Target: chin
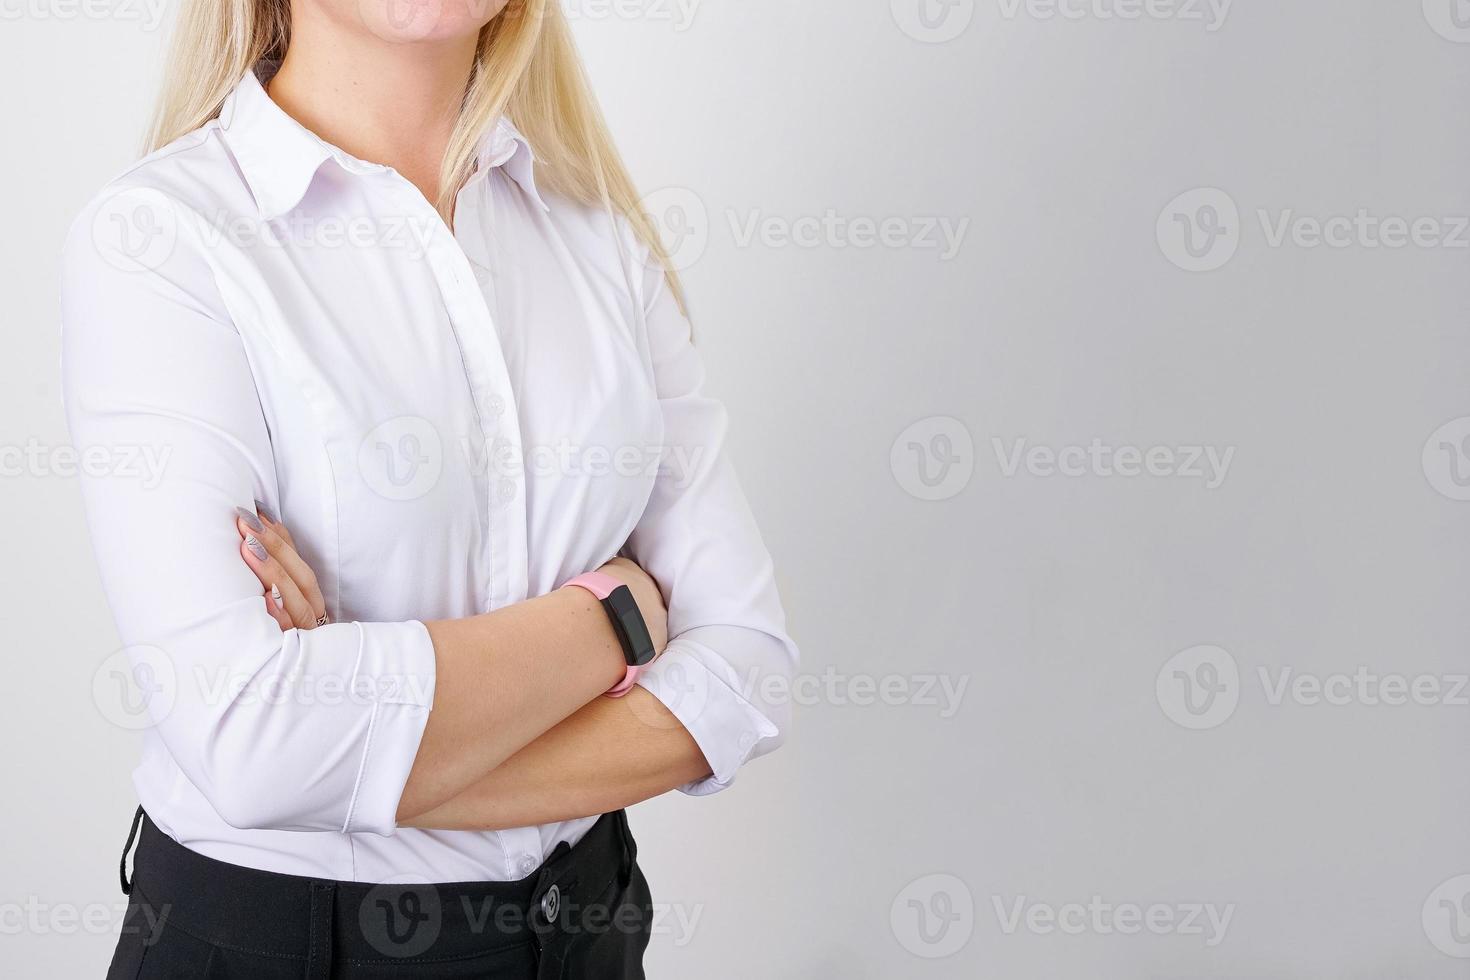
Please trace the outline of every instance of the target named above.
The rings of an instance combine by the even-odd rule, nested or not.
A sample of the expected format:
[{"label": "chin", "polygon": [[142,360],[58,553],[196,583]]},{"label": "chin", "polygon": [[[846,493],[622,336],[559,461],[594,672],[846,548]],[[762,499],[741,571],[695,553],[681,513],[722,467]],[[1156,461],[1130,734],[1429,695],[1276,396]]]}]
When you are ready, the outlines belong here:
[{"label": "chin", "polygon": [[399,43],[436,42],[453,40],[475,35],[506,8],[510,0],[356,0],[359,14],[369,30],[383,39]]}]

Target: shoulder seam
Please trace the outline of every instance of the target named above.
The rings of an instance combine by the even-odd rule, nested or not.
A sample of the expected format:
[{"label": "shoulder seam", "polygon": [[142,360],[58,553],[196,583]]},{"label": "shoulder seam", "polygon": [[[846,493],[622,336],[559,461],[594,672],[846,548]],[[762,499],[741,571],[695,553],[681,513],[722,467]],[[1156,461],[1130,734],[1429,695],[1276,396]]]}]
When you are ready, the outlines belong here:
[{"label": "shoulder seam", "polygon": [[212,119],[203,126],[144,156],[105,182],[104,189],[127,178],[142,168],[149,164],[169,159],[176,155],[196,148],[206,142],[212,133],[219,130],[218,119]]}]

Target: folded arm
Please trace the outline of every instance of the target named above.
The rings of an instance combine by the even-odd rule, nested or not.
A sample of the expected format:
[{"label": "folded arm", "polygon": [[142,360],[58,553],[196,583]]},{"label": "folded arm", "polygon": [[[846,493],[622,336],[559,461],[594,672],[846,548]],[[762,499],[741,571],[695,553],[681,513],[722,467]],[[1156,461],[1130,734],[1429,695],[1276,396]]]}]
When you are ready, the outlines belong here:
[{"label": "folded arm", "polygon": [[[648,351],[659,394],[665,429],[664,467],[626,552],[658,580],[667,601],[671,639],[663,655],[643,674],[640,684],[624,700],[594,699],[444,804],[406,819],[407,826],[451,830],[495,830],[539,824],[604,813],[679,789],[698,796],[727,788],[744,762],[779,746],[788,722],[781,686],[795,668],[795,648],[787,636],[769,558],[724,449],[725,413],[720,403],[703,393],[703,368],[690,340],[688,325],[656,271],[643,280],[651,300],[647,314]],[[310,611],[298,616],[298,625],[311,625]]]},{"label": "folded arm", "polygon": [[540,737],[451,801],[407,822],[409,826],[451,830],[497,830],[538,825],[615,811],[710,776],[710,768],[698,745],[674,715],[646,689],[634,688],[624,699],[598,698]]},{"label": "folded arm", "polygon": [[[102,578],[123,642],[162,666],[161,695],[150,702],[155,730],[185,775],[229,824],[244,829],[392,833],[398,821],[433,808],[461,792],[616,682],[624,667],[617,641],[599,605],[581,589],[564,590],[478,617],[448,622],[344,623],[283,631],[262,600],[260,585],[236,553],[235,510],[279,496],[270,437],[242,340],[220,298],[202,243],[181,241],[158,267],[141,268],[91,235],[96,204],[73,225],[63,261],[63,385],[73,440],[78,448],[147,451],[166,461],[155,483],[119,472],[86,474],[81,483]],[[663,611],[651,583],[643,592],[653,596],[650,619]]]},{"label": "folded arm", "polygon": [[789,699],[782,696],[796,666],[796,649],[786,632],[772,565],[725,448],[726,414],[722,404],[705,392],[703,367],[688,325],[656,264],[645,263],[642,278],[648,356],[664,421],[664,463],[649,503],[625,551],[660,584],[668,610],[669,646],[623,701],[596,700],[539,738],[453,800],[412,820],[413,825],[441,829],[504,829],[603,813],[679,789],[694,796],[714,793],[729,786],[743,763],[780,746],[789,723]]}]

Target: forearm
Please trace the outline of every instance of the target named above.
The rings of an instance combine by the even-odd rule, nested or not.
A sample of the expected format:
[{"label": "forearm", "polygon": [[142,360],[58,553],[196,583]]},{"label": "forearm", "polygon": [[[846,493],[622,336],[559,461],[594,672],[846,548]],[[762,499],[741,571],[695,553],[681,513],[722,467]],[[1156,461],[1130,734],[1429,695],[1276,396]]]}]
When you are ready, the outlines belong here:
[{"label": "forearm", "polygon": [[536,825],[613,811],[660,795],[711,773],[698,745],[670,711],[648,691],[638,686],[622,699],[596,698],[448,801],[404,823],[410,827],[451,830],[496,830]]},{"label": "forearm", "polygon": [[436,677],[433,707],[396,815],[405,824],[463,793],[549,730],[616,684],[626,668],[622,650],[603,610],[592,594],[577,588],[567,588],[481,616],[426,624],[435,649]]}]

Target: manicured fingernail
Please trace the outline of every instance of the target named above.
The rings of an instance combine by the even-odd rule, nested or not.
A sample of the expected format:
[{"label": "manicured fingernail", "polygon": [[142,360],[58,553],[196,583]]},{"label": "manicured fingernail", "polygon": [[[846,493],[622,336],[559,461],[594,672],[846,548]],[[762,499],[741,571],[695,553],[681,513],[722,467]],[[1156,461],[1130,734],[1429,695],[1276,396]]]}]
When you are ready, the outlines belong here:
[{"label": "manicured fingernail", "polygon": [[271,591],[271,596],[278,609],[284,610],[284,601],[278,587],[272,584]]},{"label": "manicured fingernail", "polygon": [[273,515],[266,505],[259,501],[259,500],[254,501],[257,513],[267,522],[273,524],[278,523]]},{"label": "manicured fingernail", "polygon": [[243,508],[237,507],[236,510],[237,517],[253,530],[259,533],[263,533],[264,528],[257,516],[253,513]]},{"label": "manicured fingernail", "polygon": [[256,558],[262,561],[268,560],[269,556],[267,551],[260,541],[252,536],[247,536],[245,542],[248,549]]}]

